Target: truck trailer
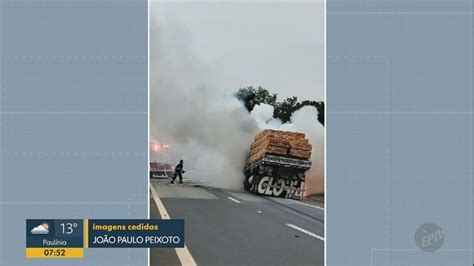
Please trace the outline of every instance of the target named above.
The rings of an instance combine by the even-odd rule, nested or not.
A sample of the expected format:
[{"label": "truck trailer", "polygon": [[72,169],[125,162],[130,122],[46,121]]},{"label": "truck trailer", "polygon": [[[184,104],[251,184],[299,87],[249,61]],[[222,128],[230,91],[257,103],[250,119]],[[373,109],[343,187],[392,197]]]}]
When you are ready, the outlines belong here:
[{"label": "truck trailer", "polygon": [[301,199],[304,193],[305,177],[306,172],[311,168],[311,150],[312,146],[306,138],[304,133],[274,130],[267,129],[256,135],[254,141],[251,145],[248,159],[244,171],[245,176],[244,185],[244,189],[258,195],[263,195],[296,199]]}]

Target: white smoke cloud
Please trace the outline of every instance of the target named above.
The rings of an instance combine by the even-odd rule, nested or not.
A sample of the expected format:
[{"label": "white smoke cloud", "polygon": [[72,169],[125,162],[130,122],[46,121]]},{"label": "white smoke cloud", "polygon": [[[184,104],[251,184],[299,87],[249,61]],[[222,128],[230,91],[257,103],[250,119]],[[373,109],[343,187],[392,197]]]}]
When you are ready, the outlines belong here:
[{"label": "white smoke cloud", "polygon": [[258,126],[260,130],[265,129],[278,129],[282,126],[282,122],[278,119],[273,118],[273,114],[274,110],[273,106],[266,104],[259,104],[261,105],[256,105],[250,114],[251,117],[256,121]]},{"label": "white smoke cloud", "polygon": [[272,129],[305,133],[306,137],[312,145],[312,151],[311,158],[312,166],[306,177],[305,195],[310,195],[324,192],[324,138],[324,128],[317,119],[318,113],[317,109],[312,106],[305,106],[293,113],[289,123],[282,124],[280,120],[273,118],[273,112],[274,108],[270,105],[264,104],[256,105],[251,113],[251,117],[256,120],[260,130],[267,129]]},{"label": "white smoke cloud", "polygon": [[307,174],[305,195],[309,195],[324,192],[324,178],[325,156],[324,127],[315,119],[319,113],[316,108],[311,106],[305,106],[293,113],[291,118],[291,122],[295,127],[296,131],[304,132],[312,145],[312,152],[311,156],[312,166],[310,170]]},{"label": "white smoke cloud", "polygon": [[243,169],[250,144],[258,130],[256,122],[251,118],[243,105],[232,95],[227,95],[217,88],[213,87],[205,67],[190,53],[189,40],[181,36],[187,36],[184,28],[177,23],[164,26],[151,18],[150,64],[151,78],[150,106],[151,114],[150,130],[152,139],[171,144],[171,148],[169,152],[170,160],[184,159],[184,164],[190,178],[228,189],[242,189]]},{"label": "white smoke cloud", "polygon": [[166,24],[160,23],[152,16],[150,23],[151,30],[150,51],[150,70],[151,74],[150,93],[150,124],[151,140],[171,145],[165,160],[173,162],[183,158],[187,176],[193,180],[207,183],[213,186],[235,190],[242,189],[243,170],[250,145],[256,133],[267,128],[305,132],[313,146],[312,160],[313,166],[307,180],[309,193],[323,192],[324,183],[324,130],[317,120],[317,110],[313,107],[304,107],[293,114],[290,123],[282,124],[280,120],[273,118],[273,106],[260,104],[249,114],[243,105],[233,95],[225,94],[222,89],[214,87],[207,68],[192,54],[186,29],[176,22]]}]

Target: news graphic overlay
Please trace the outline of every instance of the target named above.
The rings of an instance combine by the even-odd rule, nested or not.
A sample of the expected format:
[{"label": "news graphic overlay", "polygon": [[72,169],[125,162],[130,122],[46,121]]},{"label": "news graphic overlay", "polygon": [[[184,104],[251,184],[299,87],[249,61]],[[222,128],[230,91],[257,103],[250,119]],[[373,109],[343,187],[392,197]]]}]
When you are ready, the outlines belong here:
[{"label": "news graphic overlay", "polygon": [[185,244],[184,231],[184,219],[178,219],[165,220],[157,219],[55,219],[26,219],[26,258],[84,258],[84,248],[183,248]]},{"label": "news graphic overlay", "polygon": [[184,220],[180,219],[165,220],[155,219],[150,220],[146,219],[140,220],[112,220],[103,219],[99,220],[88,220],[88,239],[87,244],[89,248],[180,248],[184,247]]},{"label": "news graphic overlay", "polygon": [[28,219],[26,222],[26,258],[83,258],[84,237],[83,224],[83,219],[66,219],[62,220],[40,219]]}]

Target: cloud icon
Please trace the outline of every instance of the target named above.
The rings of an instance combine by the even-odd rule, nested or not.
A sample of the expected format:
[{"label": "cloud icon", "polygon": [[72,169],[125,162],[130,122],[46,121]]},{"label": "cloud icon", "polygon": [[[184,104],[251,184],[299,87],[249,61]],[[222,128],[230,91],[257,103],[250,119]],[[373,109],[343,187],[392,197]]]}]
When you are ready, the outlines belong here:
[{"label": "cloud icon", "polygon": [[49,225],[46,223],[42,223],[44,224],[41,224],[33,228],[31,231],[32,234],[48,234],[49,232]]}]

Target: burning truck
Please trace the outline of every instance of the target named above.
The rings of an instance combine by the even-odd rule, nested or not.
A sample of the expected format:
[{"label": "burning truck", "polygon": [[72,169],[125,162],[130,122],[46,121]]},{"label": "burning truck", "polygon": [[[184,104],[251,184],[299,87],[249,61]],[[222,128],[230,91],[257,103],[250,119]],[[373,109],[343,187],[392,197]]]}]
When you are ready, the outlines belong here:
[{"label": "burning truck", "polygon": [[304,133],[274,130],[267,129],[259,133],[255,136],[254,141],[251,145],[248,159],[244,171],[245,176],[244,185],[244,189],[258,195],[264,195],[296,199],[301,199],[304,193],[305,179],[305,174],[311,167],[311,154],[312,146],[306,138]]}]

